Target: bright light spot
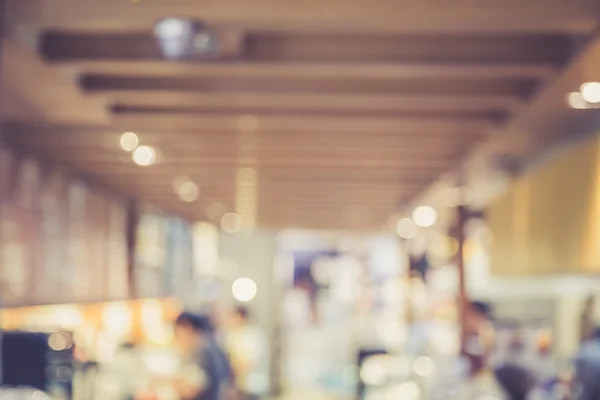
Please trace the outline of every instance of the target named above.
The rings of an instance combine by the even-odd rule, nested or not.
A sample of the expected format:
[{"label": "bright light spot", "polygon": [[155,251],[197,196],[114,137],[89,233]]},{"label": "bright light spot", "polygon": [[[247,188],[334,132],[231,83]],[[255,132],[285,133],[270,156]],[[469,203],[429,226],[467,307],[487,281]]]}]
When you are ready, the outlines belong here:
[{"label": "bright light spot", "polygon": [[582,97],[586,102],[591,103],[600,103],[600,82],[587,82],[582,84],[580,90]]},{"label": "bright light spot", "polygon": [[373,386],[379,386],[385,383],[389,376],[389,356],[373,356],[365,360],[360,370],[360,378],[366,385]]},{"label": "bright light spot", "polygon": [[400,237],[404,239],[408,239],[412,238],[416,235],[417,231],[417,227],[411,218],[402,218],[397,224],[397,233]]},{"label": "bright light spot", "polygon": [[242,222],[241,217],[234,213],[226,213],[221,219],[221,228],[224,232],[229,233],[234,233],[238,232],[241,228]]},{"label": "bright light spot", "polygon": [[570,107],[574,109],[586,109],[590,108],[590,107],[589,103],[585,100],[580,92],[572,92],[567,95],[567,102]]},{"label": "bright light spot", "polygon": [[132,154],[132,158],[133,162],[140,166],[150,166],[156,162],[157,156],[155,149],[149,146],[139,146],[134,150]]},{"label": "bright light spot", "polygon": [[401,384],[394,388],[390,391],[389,400],[396,400],[400,399],[405,400],[417,400],[420,398],[421,392],[420,388],[416,383],[411,381],[408,381]]},{"label": "bright light spot", "polygon": [[248,302],[255,298],[257,293],[257,285],[252,279],[248,278],[239,278],[233,283],[232,288],[232,293],[235,299],[241,302]]},{"label": "bright light spot", "polygon": [[176,18],[167,18],[160,21],[156,24],[154,29],[155,35],[161,39],[172,39],[177,38],[183,35],[189,29],[188,26],[189,25],[188,21]]},{"label": "bright light spot", "polygon": [[61,351],[65,350],[71,346],[68,345],[70,345],[69,341],[66,337],[66,336],[61,333],[54,333],[49,336],[48,340],[48,344],[51,349],[55,351]]},{"label": "bright light spot", "polygon": [[189,202],[193,202],[198,198],[199,194],[199,188],[189,177],[185,176],[179,176],[174,180],[173,187],[174,189],[182,201]]},{"label": "bright light spot", "polygon": [[436,211],[433,207],[429,206],[422,206],[415,209],[413,213],[413,220],[416,225],[422,227],[430,227],[434,225],[437,221],[438,215]]},{"label": "bright light spot", "polygon": [[413,371],[419,376],[424,377],[428,377],[432,375],[435,365],[432,359],[428,357],[423,356],[416,359],[413,364]]},{"label": "bright light spot", "polygon": [[133,151],[138,147],[139,143],[139,139],[137,135],[133,132],[126,132],[121,135],[120,141],[120,145],[123,150],[129,152]]},{"label": "bright light spot", "polygon": [[450,237],[446,237],[445,235],[437,234],[434,238],[430,246],[432,253],[437,256],[443,258],[449,258],[454,256],[458,251],[459,244],[456,238]]}]

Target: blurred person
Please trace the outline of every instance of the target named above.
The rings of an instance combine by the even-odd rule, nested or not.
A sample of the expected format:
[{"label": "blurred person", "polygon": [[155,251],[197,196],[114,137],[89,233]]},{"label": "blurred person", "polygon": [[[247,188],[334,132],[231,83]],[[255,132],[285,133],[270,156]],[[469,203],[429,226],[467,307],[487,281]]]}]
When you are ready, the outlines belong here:
[{"label": "blurred person", "polygon": [[247,400],[254,400],[263,398],[267,393],[269,387],[268,364],[268,348],[266,336],[262,329],[250,322],[250,314],[248,309],[240,306],[233,311],[231,318],[231,328],[227,337],[226,346],[229,354],[235,377],[236,384],[241,393],[242,399]]},{"label": "blurred person", "polygon": [[180,359],[179,369],[169,384],[180,400],[221,400],[221,390],[224,378],[222,374],[223,369],[219,354],[212,343],[210,325],[202,317],[184,311],[176,320],[174,329],[175,347]]},{"label": "blurred person", "polygon": [[227,353],[223,347],[219,343],[216,336],[216,329],[212,319],[206,315],[200,314],[198,318],[200,330],[205,333],[207,346],[212,348],[217,357],[219,371],[221,379],[221,385],[222,397],[225,399],[231,399],[235,397],[232,392],[234,389],[234,379],[233,370]]},{"label": "blurred person", "polygon": [[574,396],[574,400],[596,400],[600,399],[600,326],[593,331],[583,343],[575,360]]},{"label": "blurred person", "polygon": [[536,385],[537,381],[533,373],[525,367],[514,364],[505,364],[494,370],[494,376],[503,390],[505,398],[508,400],[527,400],[532,393]]},{"label": "blurred person", "polygon": [[595,303],[596,303],[594,295],[589,295],[586,299],[584,305],[580,318],[580,341],[583,343],[593,333],[595,326],[594,316],[595,314]]}]

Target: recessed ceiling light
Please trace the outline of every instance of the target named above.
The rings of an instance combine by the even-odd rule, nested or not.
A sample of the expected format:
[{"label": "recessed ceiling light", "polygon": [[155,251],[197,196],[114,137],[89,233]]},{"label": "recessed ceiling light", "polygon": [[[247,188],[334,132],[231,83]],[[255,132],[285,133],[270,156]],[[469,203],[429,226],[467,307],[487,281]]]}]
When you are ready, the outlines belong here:
[{"label": "recessed ceiling light", "polygon": [[134,150],[138,147],[139,143],[139,139],[137,135],[133,132],[126,132],[121,135],[120,142],[120,144],[121,148],[125,151],[130,152]]},{"label": "recessed ceiling light", "polygon": [[587,82],[581,85],[580,90],[582,97],[586,102],[591,103],[600,103],[600,82]]},{"label": "recessed ceiling light", "polygon": [[149,166],[155,163],[157,158],[157,154],[155,149],[149,146],[139,146],[134,150],[132,154],[132,158],[133,162],[140,166]]},{"label": "recessed ceiling light", "polygon": [[429,206],[422,206],[415,209],[413,213],[413,220],[416,225],[420,227],[429,227],[433,226],[436,222],[438,217],[437,211],[433,207]]}]

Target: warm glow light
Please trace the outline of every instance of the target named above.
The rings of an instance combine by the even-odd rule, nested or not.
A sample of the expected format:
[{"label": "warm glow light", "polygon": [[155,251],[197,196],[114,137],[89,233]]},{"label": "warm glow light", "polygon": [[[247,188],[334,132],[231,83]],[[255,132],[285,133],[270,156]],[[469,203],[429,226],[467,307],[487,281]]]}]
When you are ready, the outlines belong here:
[{"label": "warm glow light", "polygon": [[400,237],[404,239],[408,239],[412,238],[416,235],[417,231],[417,227],[411,218],[402,218],[397,224],[397,233]]},{"label": "warm glow light", "polygon": [[49,336],[48,340],[48,344],[51,349],[55,351],[62,351],[66,349],[71,347],[70,341],[68,339],[64,334],[60,333],[54,333]]},{"label": "warm glow light", "polygon": [[436,211],[433,207],[429,206],[422,206],[415,209],[413,213],[413,220],[416,225],[422,227],[430,227],[434,225],[437,221],[438,215]]},{"label": "warm glow light", "polygon": [[139,139],[137,135],[133,132],[126,132],[121,135],[120,141],[120,145],[123,150],[128,152],[132,152],[133,151],[138,147],[139,143]]},{"label": "warm glow light", "polygon": [[139,146],[133,151],[132,155],[132,159],[137,165],[144,166],[150,166],[156,162],[157,156],[155,149],[149,146]]},{"label": "warm glow light", "polygon": [[384,384],[388,378],[390,373],[389,366],[389,356],[381,355],[379,356],[373,356],[365,360],[360,370],[360,378],[366,385],[373,386],[379,386]]},{"label": "warm glow light", "polygon": [[582,84],[580,90],[582,97],[586,102],[591,103],[600,103],[600,82],[587,82]]},{"label": "warm glow light", "polygon": [[411,381],[407,381],[398,385],[398,386],[391,389],[389,394],[386,398],[386,400],[389,398],[391,400],[401,399],[406,400],[418,400],[421,395],[421,391],[417,383]]},{"label": "warm glow light", "polygon": [[242,222],[241,218],[235,213],[226,213],[221,219],[221,228],[224,232],[229,233],[234,233],[238,232],[241,228]]},{"label": "warm glow light", "polygon": [[567,95],[567,102],[570,107],[574,109],[586,109],[590,108],[590,107],[589,103],[585,100],[580,92],[572,92]]},{"label": "warm glow light", "polygon": [[248,302],[255,298],[257,294],[257,285],[252,279],[248,278],[239,278],[233,283],[232,288],[232,293],[235,299],[241,302]]},{"label": "warm glow light", "polygon": [[413,364],[413,371],[419,376],[424,377],[428,377],[432,375],[435,365],[432,359],[428,357],[423,356],[416,359]]},{"label": "warm glow light", "polygon": [[174,189],[182,201],[189,202],[193,202],[198,198],[199,194],[199,188],[189,177],[185,176],[179,176],[174,180],[173,187]]}]

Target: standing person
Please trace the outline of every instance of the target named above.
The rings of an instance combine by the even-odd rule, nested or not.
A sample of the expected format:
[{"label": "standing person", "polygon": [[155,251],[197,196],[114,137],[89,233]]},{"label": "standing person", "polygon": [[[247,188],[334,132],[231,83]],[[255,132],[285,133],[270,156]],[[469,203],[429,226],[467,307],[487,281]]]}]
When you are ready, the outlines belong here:
[{"label": "standing person", "polygon": [[596,328],[586,341],[582,345],[578,355],[575,360],[576,371],[575,372],[575,391],[574,400],[600,400],[600,328]]},{"label": "standing person", "polygon": [[211,349],[217,357],[221,385],[222,397],[227,400],[233,398],[234,381],[233,370],[227,353],[219,343],[217,339],[215,326],[210,317],[200,314],[202,315],[198,315],[200,330],[205,333],[207,347],[210,347]]},{"label": "standing person", "polygon": [[248,309],[244,307],[237,307],[232,314],[231,323],[231,329],[227,338],[227,347],[234,373],[237,386],[243,396],[243,400],[255,400],[260,399],[267,394],[269,386],[268,365],[268,353],[266,336],[261,328],[250,323],[250,314]]},{"label": "standing person", "polygon": [[181,400],[220,400],[223,381],[222,373],[223,369],[218,352],[212,344],[210,325],[196,315],[184,312],[176,319],[174,332],[175,336],[175,344],[181,360],[180,368],[176,377],[172,382],[173,388]]}]

